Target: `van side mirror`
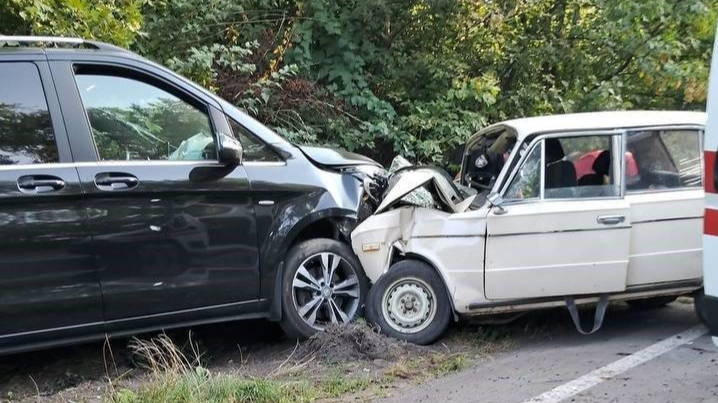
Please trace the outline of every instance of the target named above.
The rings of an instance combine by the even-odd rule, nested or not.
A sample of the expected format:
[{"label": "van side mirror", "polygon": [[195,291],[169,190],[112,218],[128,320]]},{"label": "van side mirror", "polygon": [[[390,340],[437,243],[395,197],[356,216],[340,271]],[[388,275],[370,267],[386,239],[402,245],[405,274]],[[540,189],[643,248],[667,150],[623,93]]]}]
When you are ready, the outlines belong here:
[{"label": "van side mirror", "polygon": [[219,162],[228,166],[235,166],[241,164],[243,152],[243,148],[240,142],[232,136],[225,133],[218,133],[219,147]]}]

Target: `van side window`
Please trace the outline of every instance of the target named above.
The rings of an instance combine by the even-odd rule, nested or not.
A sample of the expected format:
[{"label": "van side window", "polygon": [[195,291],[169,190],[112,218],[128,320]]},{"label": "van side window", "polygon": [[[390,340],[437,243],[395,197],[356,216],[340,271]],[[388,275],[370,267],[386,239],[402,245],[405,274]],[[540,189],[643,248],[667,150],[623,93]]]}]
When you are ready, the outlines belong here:
[{"label": "van side window", "polygon": [[0,165],[51,163],[60,161],[49,112],[39,72],[37,68],[33,63],[25,62],[0,63]]},{"label": "van side window", "polygon": [[76,80],[91,127],[100,160],[182,160],[186,161],[203,160],[216,160],[217,156],[212,127],[206,109],[190,103],[163,89],[115,71],[85,71],[81,68],[76,75]]},{"label": "van side window", "polygon": [[697,187],[702,186],[700,130],[652,130],[646,131],[629,132],[626,141],[627,155],[625,179],[628,193],[639,191]]},{"label": "van side window", "polygon": [[269,146],[251,133],[236,121],[230,118],[228,118],[232,130],[234,135],[241,142],[243,149],[243,161],[250,162],[278,162],[282,160],[279,157],[275,152],[271,150]]}]

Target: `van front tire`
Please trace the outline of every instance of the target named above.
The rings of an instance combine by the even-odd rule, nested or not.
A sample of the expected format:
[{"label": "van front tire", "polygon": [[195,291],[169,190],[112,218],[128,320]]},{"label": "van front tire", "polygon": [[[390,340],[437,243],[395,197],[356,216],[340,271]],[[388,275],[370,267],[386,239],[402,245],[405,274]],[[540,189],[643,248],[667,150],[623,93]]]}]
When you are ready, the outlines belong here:
[{"label": "van front tire", "polygon": [[366,308],[367,319],[379,327],[382,333],[395,338],[421,345],[433,343],[445,332],[451,320],[452,310],[447,292],[441,278],[432,267],[425,263],[417,260],[404,260],[392,265],[387,273],[380,278],[371,288],[367,297]]},{"label": "van front tire", "polygon": [[368,281],[362,270],[359,260],[347,244],[331,239],[322,238],[304,241],[291,248],[287,255],[282,282],[282,318],[280,325],[289,338],[303,339],[323,330],[327,325],[348,323],[363,315],[364,300],[368,290]]}]

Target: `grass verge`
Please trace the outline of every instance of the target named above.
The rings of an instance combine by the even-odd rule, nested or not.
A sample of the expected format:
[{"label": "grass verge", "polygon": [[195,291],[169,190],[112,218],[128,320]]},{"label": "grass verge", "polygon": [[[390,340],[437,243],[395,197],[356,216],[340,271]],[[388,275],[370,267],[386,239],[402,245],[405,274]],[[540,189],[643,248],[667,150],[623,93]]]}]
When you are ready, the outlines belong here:
[{"label": "grass verge", "polygon": [[111,382],[106,400],[112,403],[239,403],[296,403],[311,402],[318,399],[335,398],[366,389],[373,381],[368,378],[352,378],[336,373],[316,382],[301,380],[273,379],[271,375],[266,377],[258,377],[213,373],[202,365],[201,356],[197,347],[190,341],[189,345],[190,355],[186,354],[165,335],[149,340],[134,339],[130,347],[136,356],[136,361],[147,370],[147,377],[133,387],[116,388]]},{"label": "grass verge", "polygon": [[469,360],[463,353],[445,354],[426,351],[423,355],[408,354],[383,370],[372,373],[367,367],[357,371],[357,363],[353,361],[334,365],[317,363],[311,369],[302,364],[296,366],[297,371],[275,371],[264,376],[212,372],[203,365],[199,349],[191,342],[181,350],[165,335],[149,340],[134,340],[131,347],[136,357],[135,361],[145,367],[146,371],[142,377],[130,383],[110,384],[104,399],[111,403],[273,403],[301,403],[319,400],[336,401],[351,395],[366,398],[379,395],[395,381],[414,381],[439,377],[463,369]]},{"label": "grass verge", "polygon": [[221,403],[294,403],[310,402],[320,397],[317,390],[306,382],[279,382],[266,379],[256,378],[243,379],[226,375],[212,375],[208,373],[201,374],[200,366],[196,374],[188,373],[168,376],[164,379],[155,379],[145,384],[136,390],[122,389],[112,392],[109,400],[114,403],[157,403],[161,402],[186,403],[194,402]]},{"label": "grass verge", "polygon": [[194,403],[198,402],[209,403],[296,403],[311,402],[318,399],[335,398],[362,391],[368,388],[374,381],[368,378],[357,379],[336,375],[317,383],[302,380],[298,381],[276,380],[254,377],[244,378],[222,374],[210,374],[205,368],[197,367],[194,373],[168,374],[153,379],[134,390],[128,389],[119,389],[111,392],[108,400],[113,403]]}]

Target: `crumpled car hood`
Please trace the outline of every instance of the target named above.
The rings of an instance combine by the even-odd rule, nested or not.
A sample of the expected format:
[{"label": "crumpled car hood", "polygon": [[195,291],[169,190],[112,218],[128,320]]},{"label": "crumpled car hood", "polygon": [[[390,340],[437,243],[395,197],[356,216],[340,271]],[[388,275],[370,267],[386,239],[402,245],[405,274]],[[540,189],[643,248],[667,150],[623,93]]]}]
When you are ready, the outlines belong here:
[{"label": "crumpled car hood", "polygon": [[379,214],[393,206],[412,193],[420,188],[432,189],[440,198],[440,202],[448,208],[450,212],[457,213],[467,210],[476,196],[462,197],[445,173],[438,169],[430,167],[408,167],[396,172],[385,192],[383,199],[374,214]]},{"label": "crumpled car hood", "polygon": [[335,167],[362,165],[369,165],[382,166],[375,161],[365,156],[340,149],[334,148],[307,146],[297,146],[310,160],[316,164],[324,166]]}]

